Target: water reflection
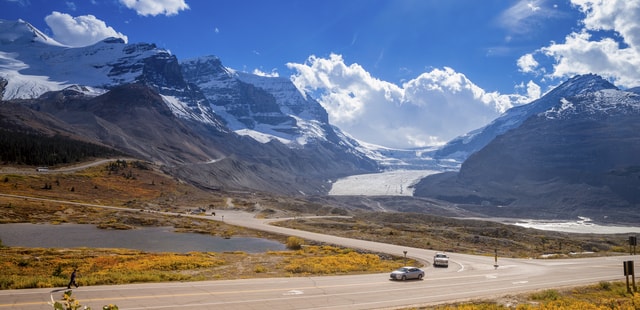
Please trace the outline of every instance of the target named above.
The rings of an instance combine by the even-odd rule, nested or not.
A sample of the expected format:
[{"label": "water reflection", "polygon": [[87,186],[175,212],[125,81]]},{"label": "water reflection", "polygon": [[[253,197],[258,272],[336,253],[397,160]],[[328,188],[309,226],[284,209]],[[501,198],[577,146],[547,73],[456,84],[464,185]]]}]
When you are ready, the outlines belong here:
[{"label": "water reflection", "polygon": [[171,227],[148,227],[131,230],[103,230],[89,224],[60,224],[62,225],[18,223],[19,224],[0,224],[0,239],[5,246],[37,247],[52,248],[90,247],[99,248],[123,248],[134,249],[152,252],[175,252],[184,253],[192,251],[207,252],[243,251],[249,253],[258,253],[273,250],[285,250],[285,245],[273,240],[244,237],[233,237],[229,239],[208,235],[192,233],[175,233]]}]

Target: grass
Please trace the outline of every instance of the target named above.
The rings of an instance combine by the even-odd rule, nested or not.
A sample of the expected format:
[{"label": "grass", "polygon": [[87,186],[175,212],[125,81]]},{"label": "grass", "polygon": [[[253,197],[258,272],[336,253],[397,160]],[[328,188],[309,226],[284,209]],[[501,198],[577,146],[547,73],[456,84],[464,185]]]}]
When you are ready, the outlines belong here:
[{"label": "grass", "polygon": [[275,223],[275,225],[320,233],[329,231],[334,235],[345,237],[432,249],[453,253],[462,253],[493,256],[497,248],[500,257],[528,258],[533,257],[537,258],[551,254],[554,258],[625,254],[628,249],[628,235],[610,235],[576,234],[538,230],[492,222],[473,220],[455,219],[424,214],[401,213],[363,212],[353,214],[352,218],[299,218]]},{"label": "grass", "polygon": [[289,277],[296,276],[350,274],[378,272],[383,272],[400,267],[404,263],[402,259],[368,253],[364,253],[332,246],[308,245],[294,251],[273,251],[255,254],[236,252],[147,253],[142,251],[123,249],[104,249],[82,248],[65,249],[6,247],[0,248],[0,268],[4,271],[0,275],[0,289],[13,289],[63,287],[67,285],[70,274],[74,268],[78,269],[78,283],[83,286],[122,284],[148,282],[190,281],[268,277]]},{"label": "grass", "polygon": [[627,292],[626,284],[621,282],[601,282],[594,285],[579,287],[556,290],[557,289],[544,290],[527,294],[500,297],[496,300],[487,301],[479,300],[461,303],[415,308],[417,310],[429,309],[438,310],[506,310],[510,309],[523,310],[601,310],[609,309],[618,310],[635,310],[640,308],[640,294]]}]

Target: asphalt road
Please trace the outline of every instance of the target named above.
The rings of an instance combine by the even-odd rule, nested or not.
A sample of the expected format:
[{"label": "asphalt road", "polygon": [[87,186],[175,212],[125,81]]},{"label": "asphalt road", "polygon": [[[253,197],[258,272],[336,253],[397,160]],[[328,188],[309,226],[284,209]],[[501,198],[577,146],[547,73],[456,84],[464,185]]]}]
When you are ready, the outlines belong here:
[{"label": "asphalt road", "polygon": [[[205,281],[201,282],[144,284],[80,287],[72,294],[83,304],[99,310],[105,304],[116,304],[121,309],[174,309],[183,308],[218,309],[389,309],[499,296],[535,290],[597,283],[601,281],[624,280],[622,262],[635,259],[631,256],[555,260],[539,259],[509,259],[497,257],[497,266],[494,256],[477,256],[451,253],[450,268],[426,268],[425,280],[391,281],[388,273],[350,276],[331,276]],[[228,223],[345,246],[401,255],[407,250],[407,256],[429,263],[435,251],[345,238],[275,227],[268,224],[271,220],[256,219],[250,214],[239,212],[216,210],[215,220],[222,220]],[[58,300],[64,290],[38,289],[0,291],[0,309],[45,309],[52,296]]]}]

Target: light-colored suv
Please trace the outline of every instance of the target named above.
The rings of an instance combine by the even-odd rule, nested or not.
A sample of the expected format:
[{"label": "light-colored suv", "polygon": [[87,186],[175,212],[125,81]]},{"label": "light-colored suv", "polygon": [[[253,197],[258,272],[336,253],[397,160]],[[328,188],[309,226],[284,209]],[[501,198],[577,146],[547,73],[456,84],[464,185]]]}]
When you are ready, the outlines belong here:
[{"label": "light-colored suv", "polygon": [[448,267],[449,259],[447,255],[443,253],[439,252],[434,255],[433,264],[434,267]]}]

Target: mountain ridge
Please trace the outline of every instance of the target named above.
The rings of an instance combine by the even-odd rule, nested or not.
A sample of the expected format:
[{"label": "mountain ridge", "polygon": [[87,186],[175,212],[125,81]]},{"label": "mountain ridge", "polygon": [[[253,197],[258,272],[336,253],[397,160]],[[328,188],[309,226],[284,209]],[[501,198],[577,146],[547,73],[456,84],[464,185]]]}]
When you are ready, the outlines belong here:
[{"label": "mountain ridge", "polygon": [[452,158],[462,162],[475,152],[479,150],[486,145],[497,136],[511,129],[518,127],[524,120],[533,115],[547,110],[551,104],[552,105],[561,98],[576,95],[582,92],[590,92],[603,89],[618,89],[616,86],[594,74],[588,74],[575,76],[558,86],[542,97],[529,103],[512,108],[486,126],[451,140],[442,147],[434,152],[434,157],[439,159],[448,158]]},{"label": "mountain ridge", "polygon": [[569,219],[581,216],[588,217],[600,222],[610,222],[637,223],[640,219],[636,211],[640,205],[640,142],[640,94],[619,89],[595,75],[586,75],[574,78],[538,100],[533,107],[519,107],[533,112],[518,125],[497,136],[465,160],[459,171],[429,176],[416,185],[414,193],[418,196],[435,198],[464,205],[467,209],[495,216],[518,217],[531,216],[548,219]]},{"label": "mountain ridge", "polygon": [[[110,38],[89,46],[76,48],[44,43],[26,22],[0,21],[0,29],[17,30],[18,34],[2,33],[0,48],[6,56],[0,58],[0,91],[3,99],[22,103],[41,113],[54,116],[67,125],[70,130],[96,143],[107,145],[160,164],[183,179],[203,187],[242,190],[265,190],[296,195],[326,193],[329,180],[353,173],[373,172],[379,170],[377,164],[341,140],[343,136],[336,133],[338,129],[325,122],[328,118],[326,112],[317,102],[302,98],[291,82],[289,87],[282,81],[273,94],[258,86],[242,81],[236,73],[223,67],[218,59],[217,64],[222,84],[229,82],[228,93],[240,95],[243,105],[234,112],[250,111],[245,119],[239,119],[250,125],[240,129],[263,129],[268,125],[273,125],[273,133],[288,133],[296,143],[285,145],[286,140],[254,139],[255,134],[245,138],[227,126],[231,123],[214,111],[215,106],[195,82],[186,78],[177,57],[149,43],[125,44],[122,39]],[[297,95],[297,101],[287,105],[276,102],[278,96],[277,89]]]}]

